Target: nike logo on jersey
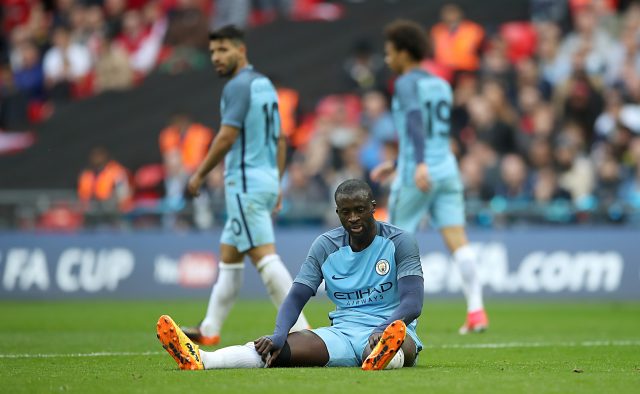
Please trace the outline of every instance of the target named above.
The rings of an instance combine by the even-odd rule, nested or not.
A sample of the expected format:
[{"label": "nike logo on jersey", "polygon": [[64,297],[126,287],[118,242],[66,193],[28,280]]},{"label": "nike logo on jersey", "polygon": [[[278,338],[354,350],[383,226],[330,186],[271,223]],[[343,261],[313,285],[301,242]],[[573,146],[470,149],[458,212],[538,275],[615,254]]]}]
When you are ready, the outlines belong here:
[{"label": "nike logo on jersey", "polygon": [[332,275],[332,279],[335,280],[339,280],[347,278],[345,277],[337,277],[336,275]]}]

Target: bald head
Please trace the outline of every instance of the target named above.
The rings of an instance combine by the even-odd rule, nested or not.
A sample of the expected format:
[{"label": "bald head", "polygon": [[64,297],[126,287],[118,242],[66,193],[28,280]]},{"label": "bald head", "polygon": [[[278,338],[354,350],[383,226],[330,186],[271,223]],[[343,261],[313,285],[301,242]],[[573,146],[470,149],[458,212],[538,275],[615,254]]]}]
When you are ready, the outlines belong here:
[{"label": "bald head", "polygon": [[361,180],[357,179],[351,179],[343,182],[338,186],[334,194],[334,198],[337,204],[339,197],[353,197],[360,196],[369,201],[373,201],[373,193],[369,185],[365,182]]}]

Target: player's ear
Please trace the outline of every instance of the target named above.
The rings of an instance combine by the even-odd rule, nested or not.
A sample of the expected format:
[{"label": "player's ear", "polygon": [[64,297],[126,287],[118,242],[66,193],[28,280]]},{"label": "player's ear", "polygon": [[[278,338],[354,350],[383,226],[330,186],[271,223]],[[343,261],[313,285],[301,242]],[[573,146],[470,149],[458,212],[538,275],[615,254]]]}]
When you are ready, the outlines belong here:
[{"label": "player's ear", "polygon": [[372,208],[371,213],[374,213],[377,205],[376,200],[372,200],[371,203],[372,204]]}]

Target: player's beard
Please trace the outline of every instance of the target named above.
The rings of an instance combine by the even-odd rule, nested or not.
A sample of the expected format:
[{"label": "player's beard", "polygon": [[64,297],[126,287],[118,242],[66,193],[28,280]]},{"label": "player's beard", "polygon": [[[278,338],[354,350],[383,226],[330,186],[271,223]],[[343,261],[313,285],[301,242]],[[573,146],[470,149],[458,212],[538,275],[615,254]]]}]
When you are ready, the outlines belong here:
[{"label": "player's beard", "polygon": [[228,66],[223,69],[224,70],[218,71],[218,73],[219,77],[226,78],[231,76],[235,73],[238,63],[237,59],[230,59]]}]

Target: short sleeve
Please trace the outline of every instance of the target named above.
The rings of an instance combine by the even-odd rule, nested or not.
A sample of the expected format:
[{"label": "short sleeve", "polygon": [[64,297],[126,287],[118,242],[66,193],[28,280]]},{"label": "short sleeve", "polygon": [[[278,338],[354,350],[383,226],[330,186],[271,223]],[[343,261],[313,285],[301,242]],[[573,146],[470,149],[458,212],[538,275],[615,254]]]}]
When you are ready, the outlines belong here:
[{"label": "short sleeve", "polygon": [[222,125],[227,125],[238,128],[242,128],[246,116],[250,105],[250,81],[235,79],[225,85],[222,96]]},{"label": "short sleeve", "polygon": [[323,279],[323,275],[321,270],[321,266],[328,256],[328,252],[325,244],[327,241],[321,236],[315,240],[310,249],[308,255],[303,263],[299,272],[294,281],[294,282],[303,284],[313,289],[314,293],[315,294]]},{"label": "short sleeve", "polygon": [[423,277],[422,266],[421,267],[420,253],[414,236],[407,232],[402,232],[397,236],[393,240],[396,248],[395,253],[395,258],[397,269],[397,279],[408,276],[418,276]]}]

